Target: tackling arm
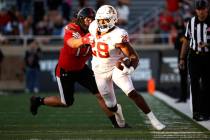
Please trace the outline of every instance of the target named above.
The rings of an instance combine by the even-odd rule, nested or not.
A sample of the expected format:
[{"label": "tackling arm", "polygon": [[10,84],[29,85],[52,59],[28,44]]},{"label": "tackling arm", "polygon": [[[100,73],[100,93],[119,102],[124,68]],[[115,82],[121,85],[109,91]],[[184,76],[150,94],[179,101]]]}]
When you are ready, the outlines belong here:
[{"label": "tackling arm", "polygon": [[76,35],[77,34],[73,35],[73,37],[67,40],[68,47],[69,46],[73,48],[78,48],[85,44],[91,44],[93,41],[93,39],[91,39],[91,34],[89,33],[82,37],[79,35],[79,33]]},{"label": "tackling arm", "polygon": [[80,38],[78,39],[72,38],[68,39],[67,42],[68,46],[74,48],[79,48],[82,44],[83,46],[82,39]]}]

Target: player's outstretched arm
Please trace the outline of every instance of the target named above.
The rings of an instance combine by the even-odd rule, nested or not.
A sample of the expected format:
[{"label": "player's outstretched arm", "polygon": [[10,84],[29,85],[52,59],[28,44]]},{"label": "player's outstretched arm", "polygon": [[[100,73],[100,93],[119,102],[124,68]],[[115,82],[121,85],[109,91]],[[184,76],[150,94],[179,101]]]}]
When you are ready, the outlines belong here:
[{"label": "player's outstretched arm", "polygon": [[85,36],[81,37],[80,37],[79,33],[78,35],[74,35],[77,37],[73,37],[67,40],[67,42],[68,46],[74,48],[78,48],[82,46],[82,45],[89,44],[93,43],[93,38],[92,38],[90,33],[87,33]]}]

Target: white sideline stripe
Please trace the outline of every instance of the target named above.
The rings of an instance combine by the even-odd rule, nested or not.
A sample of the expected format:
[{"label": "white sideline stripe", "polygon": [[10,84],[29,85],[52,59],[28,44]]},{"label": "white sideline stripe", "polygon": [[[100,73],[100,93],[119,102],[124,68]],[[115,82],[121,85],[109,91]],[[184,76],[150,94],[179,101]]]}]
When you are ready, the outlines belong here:
[{"label": "white sideline stripe", "polygon": [[184,132],[176,131],[178,132],[174,131],[173,132],[169,132],[161,131],[163,132],[160,131],[156,132],[158,131],[154,131],[150,133],[157,134],[185,134],[183,135],[188,134],[205,134],[205,132],[201,132],[195,131],[190,132],[188,131],[189,132]]},{"label": "white sideline stripe", "polygon": [[63,104],[67,104],[66,103],[64,96],[63,89],[61,83],[60,78],[56,76],[57,81],[59,89],[60,97],[61,97],[61,101]]},{"label": "white sideline stripe", "polygon": [[[176,134],[180,135],[191,134],[207,134],[204,132],[200,132],[196,131],[195,133],[195,131],[189,132],[184,132],[176,131],[178,132],[174,131],[173,132],[161,131],[152,131],[149,133],[155,134],[159,134],[157,135],[161,134],[159,135],[166,134]],[[59,130],[61,131],[57,130],[52,130],[54,131],[48,131],[48,133],[58,133],[56,132],[63,133],[69,133],[73,131],[67,131]],[[25,131],[24,130],[20,131],[16,132],[18,131],[6,131],[9,133],[13,133],[10,135],[14,134],[18,133],[17,134],[23,133],[27,132],[25,133],[29,132],[29,131]],[[32,133],[43,133],[43,131],[35,130],[34,131],[30,131]],[[104,130],[99,130],[102,131]],[[15,132],[17,133],[14,133]]]},{"label": "white sideline stripe", "polygon": [[[190,118],[192,119],[192,114],[190,105],[190,101],[188,99],[187,103],[175,103],[176,101],[176,99],[170,97],[163,93],[159,91],[156,91],[154,94],[154,96],[158,98],[164,102],[178,111],[184,114]],[[209,130],[210,130],[210,120],[208,121],[199,121],[201,122],[194,121],[197,123]]]},{"label": "white sideline stripe", "polygon": [[[183,132],[177,131],[172,131],[174,132],[170,131],[151,131],[148,133],[157,134],[177,134],[181,135],[190,134],[206,134],[206,132],[192,131],[186,131],[188,132],[184,131]],[[73,131],[63,130],[49,130],[48,133],[57,133],[55,132],[64,133],[68,133]],[[14,130],[10,130],[6,132],[10,133],[15,134],[15,132],[16,132],[18,133],[17,134],[21,133],[30,132],[26,130],[24,131],[25,130],[18,131],[18,132]],[[43,131],[39,130],[32,130],[32,131],[30,130],[31,133],[43,133]],[[104,130],[91,130],[93,132],[102,131]],[[143,133],[145,132],[141,132],[139,133]],[[0,131],[0,132],[4,132],[2,131]]]}]

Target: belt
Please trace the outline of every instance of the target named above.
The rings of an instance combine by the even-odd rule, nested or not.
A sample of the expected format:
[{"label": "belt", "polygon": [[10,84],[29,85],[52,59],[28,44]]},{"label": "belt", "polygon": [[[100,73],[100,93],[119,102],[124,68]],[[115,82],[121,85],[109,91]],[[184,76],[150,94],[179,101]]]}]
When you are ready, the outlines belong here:
[{"label": "belt", "polygon": [[196,50],[190,49],[190,53],[196,55],[209,55],[210,53],[208,52],[194,51]]}]

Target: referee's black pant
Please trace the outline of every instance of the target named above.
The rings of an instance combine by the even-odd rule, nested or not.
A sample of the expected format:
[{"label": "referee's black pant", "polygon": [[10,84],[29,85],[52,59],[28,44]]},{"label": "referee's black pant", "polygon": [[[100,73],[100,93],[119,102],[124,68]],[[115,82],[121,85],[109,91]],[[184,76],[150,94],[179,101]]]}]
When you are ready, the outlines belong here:
[{"label": "referee's black pant", "polygon": [[190,50],[188,57],[188,67],[190,78],[190,91],[192,98],[192,100],[193,114],[198,113],[198,114],[210,116],[210,53],[199,53],[192,50]]}]

